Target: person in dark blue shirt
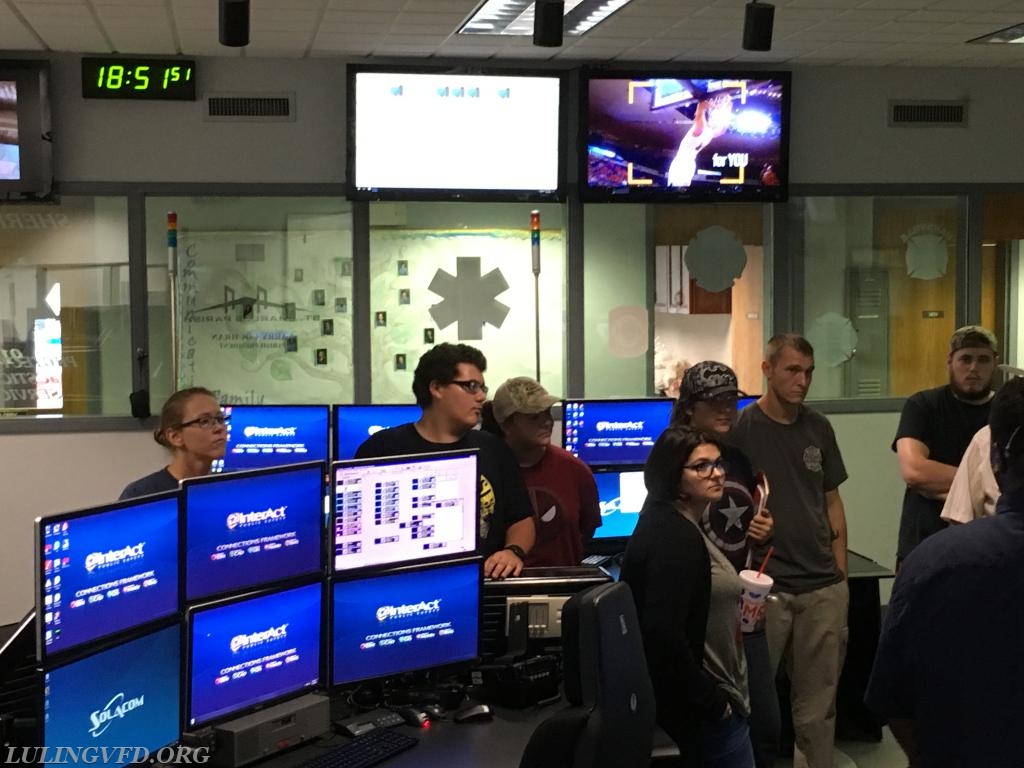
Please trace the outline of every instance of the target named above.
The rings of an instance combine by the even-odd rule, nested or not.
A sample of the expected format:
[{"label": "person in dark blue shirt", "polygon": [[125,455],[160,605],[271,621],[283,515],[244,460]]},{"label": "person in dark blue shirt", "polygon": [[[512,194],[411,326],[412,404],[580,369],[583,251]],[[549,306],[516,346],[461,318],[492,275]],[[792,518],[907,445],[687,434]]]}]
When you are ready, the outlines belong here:
[{"label": "person in dark blue shirt", "polygon": [[1020,603],[1024,590],[1024,377],[1007,382],[993,399],[989,420],[992,436],[992,467],[1002,494],[995,516],[940,531],[919,544],[904,561],[894,587],[865,700],[869,708],[889,723],[891,730],[907,754],[912,768],[1016,768],[1024,764],[1024,751],[1015,733],[1024,721],[1024,612]]},{"label": "person in dark blue shirt", "polygon": [[177,489],[182,479],[210,474],[213,461],[224,457],[227,439],[226,417],[222,414],[219,403],[211,391],[201,387],[192,387],[174,392],[165,403],[161,411],[159,423],[154,432],[155,441],[172,452],[171,462],[158,471],[130,483],[122,492],[119,499],[127,499]]}]

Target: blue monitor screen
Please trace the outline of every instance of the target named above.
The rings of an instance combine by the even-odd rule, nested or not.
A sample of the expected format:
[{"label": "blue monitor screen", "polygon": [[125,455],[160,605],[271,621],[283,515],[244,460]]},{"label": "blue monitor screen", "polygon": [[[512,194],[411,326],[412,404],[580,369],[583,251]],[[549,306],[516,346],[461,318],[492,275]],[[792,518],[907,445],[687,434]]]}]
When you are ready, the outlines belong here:
[{"label": "blue monitor screen", "polygon": [[357,449],[368,437],[383,429],[389,428],[416,421],[422,416],[422,409],[416,405],[335,405],[334,410],[335,440],[334,460],[345,460],[354,458]]},{"label": "blue monitor screen", "polygon": [[322,585],[317,583],[195,610],[189,617],[190,646],[188,724],[190,728],[214,720],[242,713],[259,705],[315,686],[319,683],[322,603]]},{"label": "blue monitor screen", "polygon": [[664,399],[602,400],[565,401],[563,405],[563,447],[589,465],[603,465],[618,464],[642,466],[655,442],[669,423],[674,400]]},{"label": "blue monitor screen", "polygon": [[333,589],[333,654],[332,685],[343,685],[365,680],[448,665],[477,658],[482,574],[480,562],[472,561],[433,567],[412,568],[400,572],[335,583]]},{"label": "blue monitor screen", "polygon": [[594,539],[623,538],[631,536],[638,520],[640,512],[647,495],[642,469],[626,470],[598,471],[594,473],[597,484],[602,524],[594,533]]},{"label": "blue monitor screen", "polygon": [[738,399],[737,406],[737,411],[740,411],[747,407],[758,400],[760,396],[758,395],[751,395],[744,397]]},{"label": "blue monitor screen", "polygon": [[176,613],[178,609],[178,561],[179,557],[178,498],[176,492],[98,507],[88,510],[44,518],[36,521],[37,575],[36,595],[40,632],[40,658]]},{"label": "blue monitor screen", "polygon": [[329,460],[329,411],[327,405],[258,406],[252,405],[226,405],[221,409],[230,419],[227,424],[227,444],[224,458],[214,463],[213,472],[261,468],[304,462]]},{"label": "blue monitor screen", "polygon": [[91,747],[109,749],[106,755],[99,751],[96,762],[102,764],[124,764],[132,762],[177,741],[180,735],[180,628],[175,625],[45,672],[43,693],[44,711],[43,746],[53,755],[56,747]]},{"label": "blue monitor screen", "polygon": [[185,480],[182,485],[182,501],[185,518],[185,565],[186,599],[191,601],[319,571],[322,566],[321,538],[324,522],[324,466],[318,463]]}]

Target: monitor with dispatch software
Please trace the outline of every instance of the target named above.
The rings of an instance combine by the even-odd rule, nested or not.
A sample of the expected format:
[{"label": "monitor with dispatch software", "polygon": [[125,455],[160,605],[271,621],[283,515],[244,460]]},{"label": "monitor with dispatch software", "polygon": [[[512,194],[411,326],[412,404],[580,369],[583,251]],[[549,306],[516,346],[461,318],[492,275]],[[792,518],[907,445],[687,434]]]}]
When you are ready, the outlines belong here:
[{"label": "monitor with dispatch software", "polygon": [[323,572],[324,498],[324,466],[320,461],[183,480],[181,494],[184,523],[184,551],[185,599],[190,602],[218,595],[242,591],[272,582]]},{"label": "monitor with dispatch software", "polygon": [[210,722],[234,718],[270,702],[294,696],[317,686],[320,682],[323,584],[317,581],[292,588],[263,592],[191,608],[187,616],[186,723],[188,730]]},{"label": "monitor with dispatch software", "polygon": [[334,442],[334,460],[346,460],[354,458],[360,445],[376,432],[419,420],[422,414],[420,406],[413,404],[340,404],[333,407]]},{"label": "monitor with dispatch software", "polygon": [[480,560],[476,558],[457,562],[411,566],[394,571],[337,581],[333,585],[333,609],[331,685],[340,686],[409,672],[440,668],[476,659],[478,654],[482,567]]},{"label": "monitor with dispatch software", "polygon": [[227,418],[227,442],[223,459],[215,460],[212,472],[231,471],[269,467],[302,462],[329,460],[329,411],[327,405],[223,405],[221,409]]},{"label": "monitor with dispatch software", "polygon": [[563,447],[589,465],[643,465],[654,443],[668,425],[675,400],[668,398],[646,398],[641,399],[587,400],[568,400],[563,403]]},{"label": "monitor with dispatch software", "polygon": [[37,637],[38,657],[42,659],[177,613],[179,609],[179,523],[178,492],[169,492],[36,519],[35,526]]},{"label": "monitor with dispatch software", "polygon": [[420,560],[474,554],[477,548],[479,481],[476,450],[336,462],[332,468],[333,571],[401,564]]}]

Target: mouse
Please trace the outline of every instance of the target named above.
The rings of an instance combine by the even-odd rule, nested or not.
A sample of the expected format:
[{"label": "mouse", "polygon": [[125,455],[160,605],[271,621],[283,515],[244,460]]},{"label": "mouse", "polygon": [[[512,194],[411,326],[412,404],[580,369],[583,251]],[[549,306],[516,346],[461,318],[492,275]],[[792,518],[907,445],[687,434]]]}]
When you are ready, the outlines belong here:
[{"label": "mouse", "polygon": [[477,703],[465,707],[457,711],[453,716],[453,720],[457,723],[487,722],[493,719],[493,713],[491,709],[487,704]]},{"label": "mouse", "polygon": [[414,707],[397,707],[394,711],[402,717],[406,724],[416,727],[421,727],[428,722],[428,715],[424,712]]},{"label": "mouse", "polygon": [[434,720],[443,719],[445,712],[444,708],[439,704],[433,703],[424,705],[423,708],[424,713],[428,716],[430,720]]}]

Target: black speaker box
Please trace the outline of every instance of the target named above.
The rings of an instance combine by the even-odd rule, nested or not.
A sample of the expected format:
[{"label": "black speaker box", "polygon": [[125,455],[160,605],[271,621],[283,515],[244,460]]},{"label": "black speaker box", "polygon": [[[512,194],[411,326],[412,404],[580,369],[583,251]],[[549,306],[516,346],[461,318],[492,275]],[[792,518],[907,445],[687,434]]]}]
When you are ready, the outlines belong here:
[{"label": "black speaker box", "polygon": [[250,0],[219,0],[219,40],[222,45],[233,47],[243,47],[249,44],[250,18]]},{"label": "black speaker box", "polygon": [[535,15],[534,22],[533,44],[542,47],[558,47],[562,45],[563,39],[564,11],[564,0],[536,0],[534,8]]},{"label": "black speaker box", "polygon": [[742,46],[743,50],[758,51],[766,51],[771,50],[773,30],[773,24],[775,7],[771,4],[751,2],[745,6],[745,19]]}]

